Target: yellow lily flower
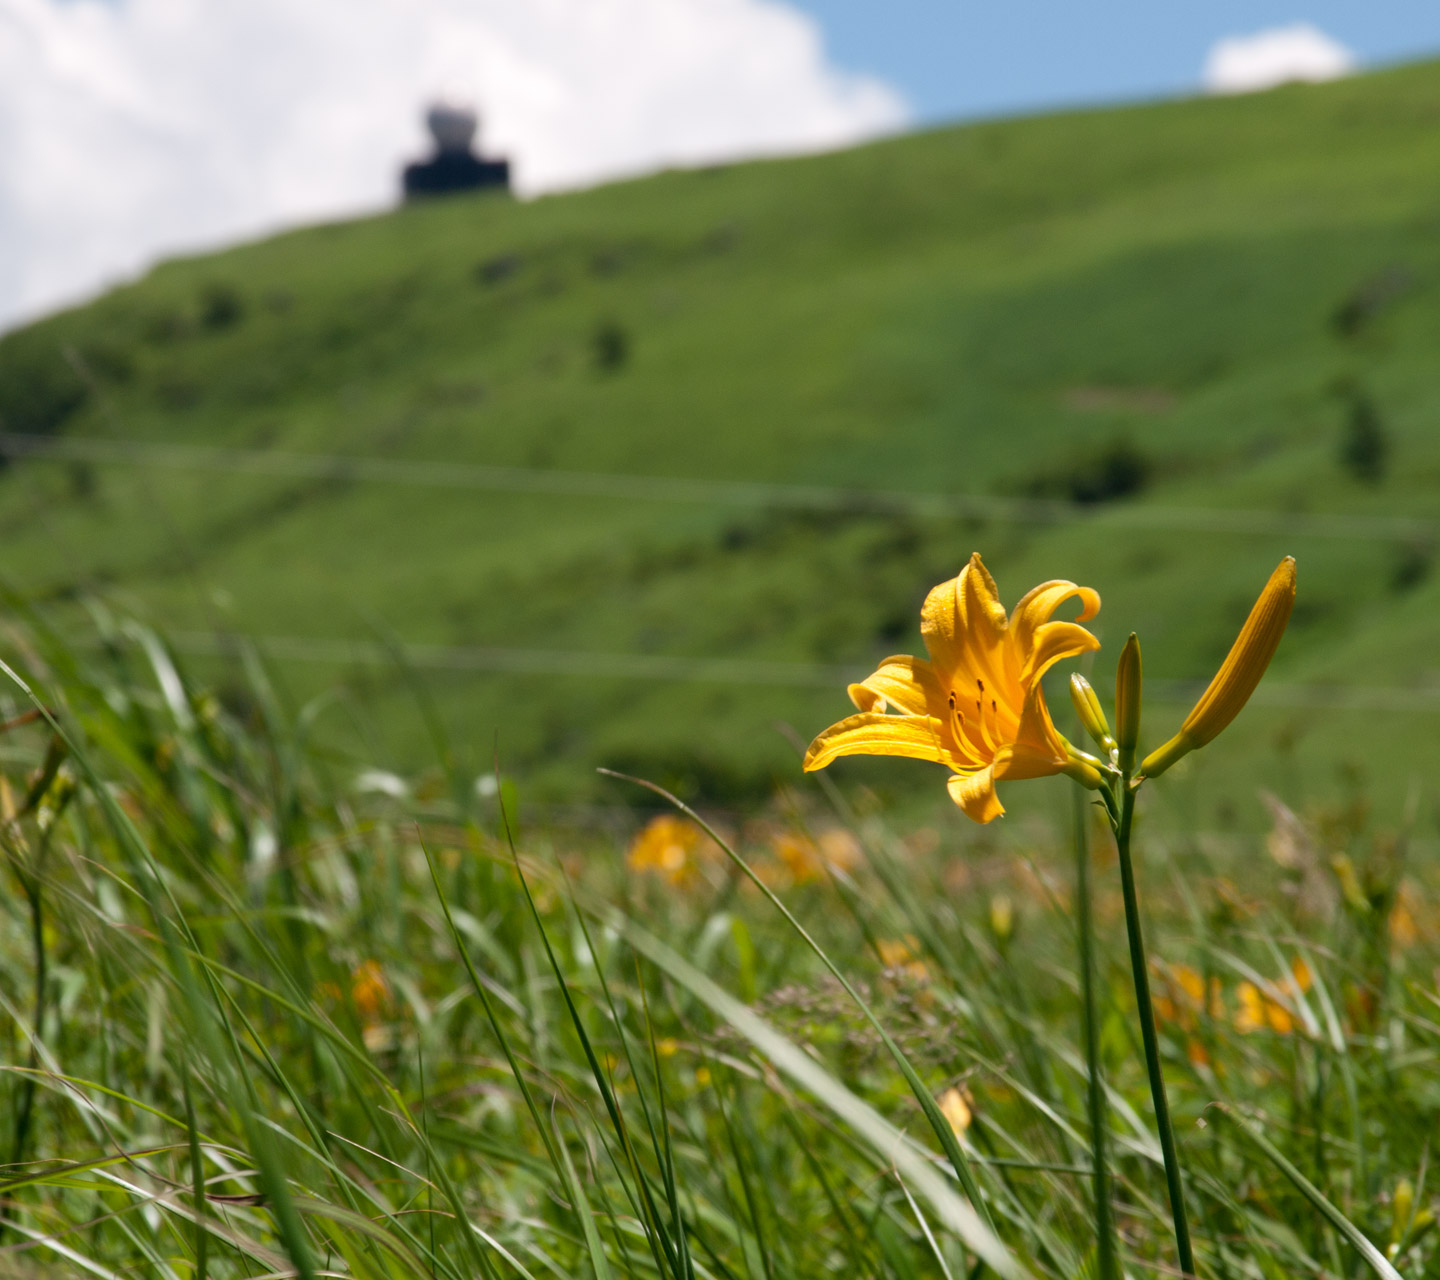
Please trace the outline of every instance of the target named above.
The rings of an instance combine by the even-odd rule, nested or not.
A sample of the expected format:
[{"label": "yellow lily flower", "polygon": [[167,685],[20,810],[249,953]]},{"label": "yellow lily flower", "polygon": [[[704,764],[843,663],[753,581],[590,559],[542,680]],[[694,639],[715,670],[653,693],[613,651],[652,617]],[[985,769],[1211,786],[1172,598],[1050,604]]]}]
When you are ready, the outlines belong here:
[{"label": "yellow lily flower", "polygon": [[[903,655],[886,658],[876,672],[847,691],[860,712],[823,731],[810,746],[803,762],[806,772],[823,768],[839,756],[858,754],[903,756],[942,763],[953,771],[947,787],[953,800],[971,819],[984,824],[1005,812],[994,791],[996,781],[1035,778],[1065,772],[1093,788],[1102,782],[1098,771],[1082,760],[1052,724],[1041,688],[1041,677],[1059,660],[1100,648],[1098,640],[1080,624],[1096,615],[1101,603],[1095,590],[1059,580],[1041,584],[1025,595],[1008,618],[992,578],[976,552],[957,578],[931,590],[922,609],[921,630],[930,661]],[[1073,596],[1083,603],[1078,622],[1050,621],[1057,607]]]}]

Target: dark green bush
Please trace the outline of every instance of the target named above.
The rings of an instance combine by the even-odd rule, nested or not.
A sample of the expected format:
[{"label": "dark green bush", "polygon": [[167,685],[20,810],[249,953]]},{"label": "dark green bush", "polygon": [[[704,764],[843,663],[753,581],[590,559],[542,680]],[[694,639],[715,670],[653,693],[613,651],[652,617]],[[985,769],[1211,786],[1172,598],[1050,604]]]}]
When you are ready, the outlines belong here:
[{"label": "dark green bush", "polygon": [[1092,453],[1077,455],[1053,470],[1042,473],[1024,486],[1024,492],[1033,497],[1067,500],[1082,505],[1092,505],[1125,498],[1143,490],[1152,478],[1154,467],[1152,460],[1127,436],[1117,436]]},{"label": "dark green bush", "polygon": [[57,431],[84,402],[88,393],[87,386],[66,355],[63,347],[49,325],[13,333],[0,340],[0,428],[9,433],[45,435]]},{"label": "dark green bush", "polygon": [[592,337],[592,355],[597,369],[605,373],[618,372],[628,362],[631,345],[628,332],[615,320],[606,320],[597,326]]},{"label": "dark green bush", "polygon": [[1354,389],[1349,393],[1349,400],[1341,436],[1339,456],[1342,465],[1356,480],[1372,485],[1380,483],[1385,476],[1390,448],[1389,437],[1379,410],[1373,399],[1364,390]]}]

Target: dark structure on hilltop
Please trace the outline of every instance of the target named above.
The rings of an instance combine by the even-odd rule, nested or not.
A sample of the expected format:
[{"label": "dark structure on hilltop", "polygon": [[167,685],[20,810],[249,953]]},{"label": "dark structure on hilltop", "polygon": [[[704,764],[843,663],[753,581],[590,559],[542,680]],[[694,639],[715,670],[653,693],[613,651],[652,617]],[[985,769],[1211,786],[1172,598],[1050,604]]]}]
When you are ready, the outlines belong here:
[{"label": "dark structure on hilltop", "polygon": [[481,189],[508,190],[510,181],[509,162],[503,159],[490,160],[477,155],[472,147],[478,123],[475,112],[465,107],[442,103],[434,106],[427,112],[426,121],[435,142],[435,153],[430,159],[406,165],[403,174],[403,186],[406,199]]}]

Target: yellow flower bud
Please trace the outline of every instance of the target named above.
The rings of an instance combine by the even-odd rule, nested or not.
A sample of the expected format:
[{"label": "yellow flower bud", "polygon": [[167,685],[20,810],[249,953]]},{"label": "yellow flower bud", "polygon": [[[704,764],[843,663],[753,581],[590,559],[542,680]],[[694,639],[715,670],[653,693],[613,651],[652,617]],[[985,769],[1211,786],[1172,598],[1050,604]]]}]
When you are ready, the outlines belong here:
[{"label": "yellow flower bud", "polygon": [[1115,748],[1116,744],[1103,709],[1093,688],[1083,675],[1077,672],[1070,676],[1070,695],[1078,717],[1089,735],[1107,753]]},{"label": "yellow flower bud", "polygon": [[1168,769],[1197,745],[1182,732],[1173,737],[1161,747],[1143,759],[1139,772],[1145,778],[1156,778]]},{"label": "yellow flower bud", "polygon": [[1392,1207],[1393,1211],[1391,1237],[1391,1244],[1397,1244],[1403,1240],[1409,1229],[1414,1205],[1414,1185],[1407,1179],[1402,1178],[1397,1184],[1393,1194]]},{"label": "yellow flower bud", "polygon": [[1353,860],[1347,854],[1338,854],[1331,857],[1330,864],[1342,893],[1348,905],[1359,913],[1364,914],[1371,910],[1371,903],[1360,882]]},{"label": "yellow flower bud", "polygon": [[1061,768],[1061,772],[1069,776],[1089,790],[1099,790],[1105,783],[1104,775],[1100,772],[1101,762],[1095,758],[1075,750],[1072,745],[1066,742],[1068,760]]},{"label": "yellow flower bud", "polygon": [[1006,894],[998,894],[992,897],[990,905],[989,922],[992,933],[1002,948],[1010,941],[1014,932],[1014,908],[1011,900]]},{"label": "yellow flower bud", "polygon": [[1207,744],[1229,725],[1250,698],[1268,666],[1290,619],[1296,591],[1296,565],[1293,557],[1286,557],[1272,574],[1256,602],[1222,666],[1184,722],[1179,733],[1142,762],[1141,773],[1148,777],[1157,777],[1189,751]]},{"label": "yellow flower bud", "polygon": [[1132,767],[1139,736],[1142,686],[1142,665],[1138,637],[1132,631],[1119,659],[1116,681],[1116,727],[1114,736],[1118,747],[1120,769],[1128,775]]},{"label": "yellow flower bud", "polygon": [[1422,1208],[1415,1214],[1410,1234],[1410,1245],[1415,1244],[1435,1226],[1435,1216],[1430,1208]]}]

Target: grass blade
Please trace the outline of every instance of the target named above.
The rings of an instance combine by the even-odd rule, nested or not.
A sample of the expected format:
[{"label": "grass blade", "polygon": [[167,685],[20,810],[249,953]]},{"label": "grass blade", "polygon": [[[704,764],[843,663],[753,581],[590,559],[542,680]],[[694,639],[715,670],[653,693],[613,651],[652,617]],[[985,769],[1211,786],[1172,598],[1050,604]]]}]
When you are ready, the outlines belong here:
[{"label": "grass blade", "polygon": [[1225,1104],[1215,1102],[1213,1109],[1226,1116],[1306,1198],[1359,1253],[1372,1270],[1384,1280],[1403,1280],[1400,1274],[1373,1242],[1311,1183],[1260,1131]]},{"label": "grass blade", "polygon": [[611,1280],[610,1266],[594,1222],[593,1212],[577,1175],[567,1146],[557,1124],[555,1143],[560,1157],[566,1185],[576,1214],[580,1222],[596,1280]]},{"label": "grass blade", "polygon": [[1017,1280],[1029,1274],[972,1206],[952,1191],[926,1156],[914,1148],[900,1131],[777,1030],[695,968],[661,940],[617,912],[611,912],[607,922],[639,952],[691,992],[743,1036],[789,1078],[826,1104],[863,1139],[886,1166],[893,1164],[912,1187],[928,1201],[940,1220],[999,1275]]},{"label": "grass blade", "polygon": [[842,986],[878,1035],[907,1082],[973,1206],[993,1234],[994,1225],[970,1164],[930,1091],[921,1080],[906,1056],[847,978],[794,915],[753,870],[706,821],[671,793],[651,782],[603,768],[601,773],[642,786],[663,797],[703,829],[780,913]]}]

